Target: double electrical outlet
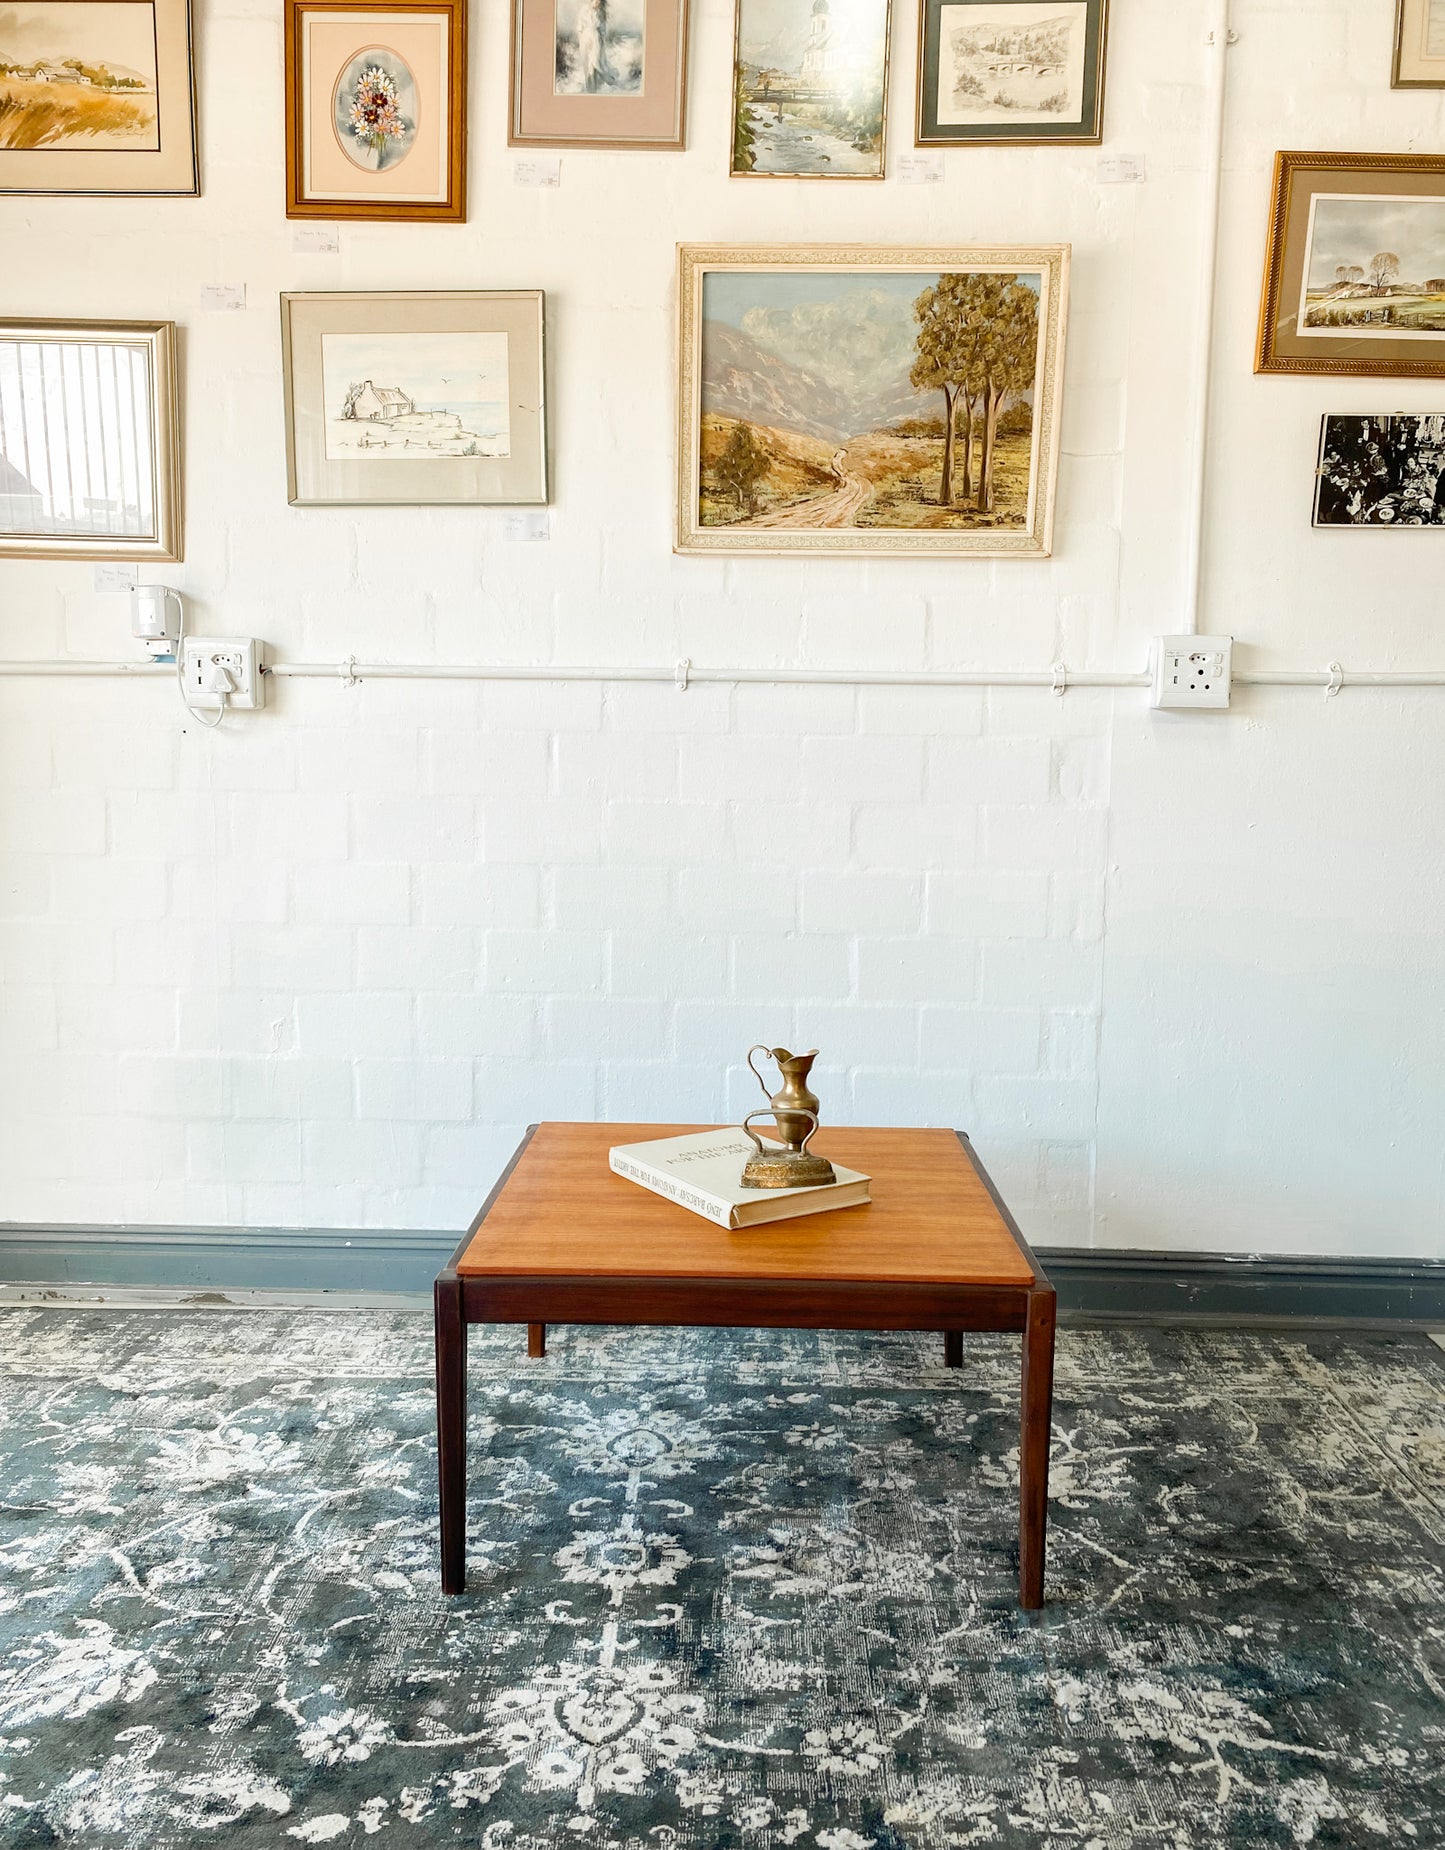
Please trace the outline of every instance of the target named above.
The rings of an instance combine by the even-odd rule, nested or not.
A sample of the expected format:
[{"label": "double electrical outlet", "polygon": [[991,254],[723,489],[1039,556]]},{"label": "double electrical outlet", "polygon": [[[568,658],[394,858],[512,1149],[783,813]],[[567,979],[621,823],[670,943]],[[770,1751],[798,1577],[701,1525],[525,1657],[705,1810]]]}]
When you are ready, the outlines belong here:
[{"label": "double electrical outlet", "polygon": [[265,684],[258,642],[253,638],[213,638],[186,635],[182,642],[181,678],[186,705],[195,708],[255,709],[264,706]]},{"label": "double electrical outlet", "polygon": [[1158,710],[1217,710],[1229,708],[1231,693],[1232,637],[1188,635],[1155,638],[1151,705]]}]

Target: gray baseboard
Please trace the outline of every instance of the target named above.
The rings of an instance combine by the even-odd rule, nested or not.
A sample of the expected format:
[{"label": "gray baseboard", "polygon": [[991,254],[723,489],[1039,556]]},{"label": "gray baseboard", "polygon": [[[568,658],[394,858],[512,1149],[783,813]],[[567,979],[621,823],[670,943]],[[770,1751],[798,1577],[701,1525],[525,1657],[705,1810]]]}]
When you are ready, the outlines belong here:
[{"label": "gray baseboard", "polygon": [[[455,1231],[208,1229],[0,1224],[0,1288],[20,1288],[31,1303],[41,1288],[136,1291],[194,1294],[327,1294],[333,1302],[423,1301],[460,1237]],[[1038,1248],[1038,1256],[1058,1288],[1061,1311],[1072,1321],[1262,1323],[1445,1328],[1445,1260],[1339,1259]],[[17,1301],[17,1291],[2,1289],[0,1301]]]}]

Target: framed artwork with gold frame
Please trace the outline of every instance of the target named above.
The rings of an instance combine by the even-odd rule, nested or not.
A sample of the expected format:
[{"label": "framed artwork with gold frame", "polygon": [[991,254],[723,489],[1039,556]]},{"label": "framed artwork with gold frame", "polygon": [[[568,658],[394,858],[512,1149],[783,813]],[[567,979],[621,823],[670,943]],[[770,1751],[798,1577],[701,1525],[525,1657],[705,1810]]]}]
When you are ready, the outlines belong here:
[{"label": "framed artwork with gold frame", "polygon": [[180,560],[182,556],[179,436],[175,325],[164,321],[4,320],[0,322],[0,555],[51,559]]},{"label": "framed artwork with gold frame", "polygon": [[511,19],[509,145],[680,151],[684,147],[688,0],[513,0]]},{"label": "framed artwork with gold frame", "polygon": [[1108,0],[920,0],[916,108],[916,145],[1011,144],[1097,144],[1102,140]]},{"label": "framed artwork with gold frame", "polygon": [[1276,158],[1255,370],[1261,373],[1396,377],[1445,377],[1445,156],[1283,151]]},{"label": "framed artwork with gold frame", "polygon": [[466,214],[467,0],[285,0],[286,213],[288,217],[405,221],[464,221]]},{"label": "framed artwork with gold frame", "polygon": [[1397,0],[1392,77],[1392,87],[1399,89],[1418,88],[1445,88],[1445,9],[1438,0]]}]

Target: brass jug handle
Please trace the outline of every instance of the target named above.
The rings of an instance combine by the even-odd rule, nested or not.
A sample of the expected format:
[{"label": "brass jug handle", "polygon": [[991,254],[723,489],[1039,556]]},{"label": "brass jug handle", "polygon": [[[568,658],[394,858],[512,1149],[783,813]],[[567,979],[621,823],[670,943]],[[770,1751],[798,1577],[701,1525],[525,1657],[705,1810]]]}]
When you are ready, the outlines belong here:
[{"label": "brass jug handle", "polygon": [[759,1116],[770,1115],[776,1119],[779,1115],[806,1116],[812,1119],[812,1127],[799,1145],[799,1154],[806,1152],[808,1144],[819,1127],[819,1117],[807,1108],[788,1106],[785,1113],[770,1107],[760,1108],[748,1114],[740,1127],[752,1142],[760,1157],[766,1156],[762,1141],[750,1127],[753,1119]]},{"label": "brass jug handle", "polygon": [[769,1059],[774,1057],[772,1049],[765,1044],[759,1043],[750,1048],[747,1055],[747,1063],[750,1069],[758,1080],[765,1097],[771,1103],[772,1095],[767,1084],[753,1063],[753,1055],[761,1050]]}]

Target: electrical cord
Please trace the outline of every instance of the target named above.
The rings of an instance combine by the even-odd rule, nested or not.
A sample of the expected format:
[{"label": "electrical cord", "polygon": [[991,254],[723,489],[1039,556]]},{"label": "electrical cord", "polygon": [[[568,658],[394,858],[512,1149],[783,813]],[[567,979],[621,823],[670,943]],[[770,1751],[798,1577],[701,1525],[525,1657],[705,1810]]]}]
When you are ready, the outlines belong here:
[{"label": "electrical cord", "polygon": [[213,719],[206,717],[205,712],[192,706],[188,698],[185,683],[185,603],[183,598],[177,597],[179,613],[177,638],[175,648],[177,687],[183,704],[192,718],[207,729],[216,729],[221,724],[226,712],[228,696],[224,689],[220,690],[220,704]]}]

